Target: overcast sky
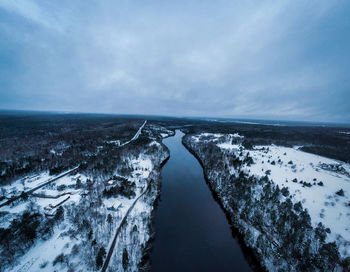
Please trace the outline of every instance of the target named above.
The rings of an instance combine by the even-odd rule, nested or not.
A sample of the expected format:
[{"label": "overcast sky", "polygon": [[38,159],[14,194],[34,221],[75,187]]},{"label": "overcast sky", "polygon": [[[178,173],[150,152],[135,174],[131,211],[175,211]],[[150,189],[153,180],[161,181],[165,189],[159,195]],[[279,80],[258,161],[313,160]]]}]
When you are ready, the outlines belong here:
[{"label": "overcast sky", "polygon": [[306,1],[302,0],[280,1],[232,1],[182,0],[172,1],[150,0],[120,1],[52,0],[40,1],[0,0],[0,109],[20,109],[164,115],[250,118],[350,122],[350,0],[328,1]]}]

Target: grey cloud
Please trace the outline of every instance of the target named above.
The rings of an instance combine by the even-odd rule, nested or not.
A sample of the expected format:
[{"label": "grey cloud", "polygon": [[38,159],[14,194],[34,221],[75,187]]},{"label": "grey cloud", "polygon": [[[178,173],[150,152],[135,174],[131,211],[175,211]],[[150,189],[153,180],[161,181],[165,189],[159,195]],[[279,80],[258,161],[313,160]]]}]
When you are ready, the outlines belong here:
[{"label": "grey cloud", "polygon": [[1,47],[9,49],[0,51],[1,68],[0,83],[2,83],[0,107],[34,109],[120,113],[212,116],[337,121],[350,122],[350,109],[347,102],[350,97],[348,76],[350,51],[350,40],[347,36],[350,26],[347,16],[350,6],[347,1],[330,2],[308,1],[243,1],[179,1],[168,3],[161,1],[73,1],[28,1],[22,6],[16,1],[0,0],[0,38],[6,42]]}]

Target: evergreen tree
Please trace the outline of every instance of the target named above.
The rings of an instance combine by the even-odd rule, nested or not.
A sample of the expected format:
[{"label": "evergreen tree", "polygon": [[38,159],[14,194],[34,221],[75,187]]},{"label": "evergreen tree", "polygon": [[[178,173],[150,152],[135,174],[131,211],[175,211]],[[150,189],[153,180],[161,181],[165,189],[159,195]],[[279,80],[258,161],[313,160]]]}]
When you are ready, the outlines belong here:
[{"label": "evergreen tree", "polygon": [[123,251],[122,261],[123,269],[126,270],[129,264],[129,260],[128,253],[125,247]]},{"label": "evergreen tree", "polygon": [[98,252],[96,258],[96,266],[98,269],[102,266],[104,257],[105,257],[106,253],[105,248],[103,247],[101,247]]},{"label": "evergreen tree", "polygon": [[113,221],[113,219],[111,215],[112,214],[108,214],[107,219],[107,221],[110,225]]}]

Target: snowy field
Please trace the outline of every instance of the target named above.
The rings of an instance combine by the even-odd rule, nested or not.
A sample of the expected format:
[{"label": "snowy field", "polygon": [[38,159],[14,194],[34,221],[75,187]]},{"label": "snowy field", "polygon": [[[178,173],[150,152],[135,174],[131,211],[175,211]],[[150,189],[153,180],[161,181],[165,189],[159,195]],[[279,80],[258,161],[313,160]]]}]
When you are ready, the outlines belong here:
[{"label": "snowy field", "polygon": [[52,262],[59,254],[71,252],[72,244],[68,236],[63,236],[62,233],[69,228],[66,224],[61,224],[58,228],[57,226],[54,233],[47,241],[37,241],[33,247],[23,256],[18,260],[18,265],[11,269],[5,270],[5,271],[28,272],[33,272],[40,271],[47,272],[58,271],[62,271],[53,269]]},{"label": "snowy field", "polygon": [[[308,153],[298,150],[298,147],[292,148],[272,145],[268,146],[257,146],[252,150],[245,150],[241,144],[241,137],[235,134],[224,135],[203,133],[198,136],[202,139],[205,137],[218,142],[217,146],[221,148],[224,152],[232,152],[237,156],[241,155],[245,156],[248,152],[253,159],[254,163],[249,166],[244,165],[244,170],[250,175],[263,176],[268,175],[270,179],[276,183],[280,188],[287,187],[292,197],[294,203],[300,201],[310,214],[314,228],[320,222],[331,229],[331,233],[327,237],[329,242],[336,241],[339,247],[339,251],[343,258],[350,255],[350,165],[343,162]],[[234,173],[235,169],[231,168],[229,172]]]},{"label": "snowy field", "polygon": [[[1,227],[8,227],[11,220],[13,218],[27,210],[29,205],[31,205],[36,209],[47,216],[51,216],[55,214],[58,207],[65,206],[74,205],[79,202],[81,190],[74,189],[77,179],[84,183],[86,182],[87,178],[80,174],[75,174],[77,175],[65,176],[45,186],[34,192],[34,195],[29,197],[28,201],[17,201],[9,205],[0,208],[0,212],[8,212],[8,213],[1,222]],[[18,259],[14,267],[7,270],[6,271],[52,271],[52,262],[58,254],[69,252],[71,249],[71,244],[68,236],[63,236],[62,233],[69,229],[69,223],[65,221],[61,225],[55,227],[53,235],[48,240],[37,240],[31,249],[24,255]],[[47,177],[46,173],[38,176],[41,177]],[[38,181],[42,181],[44,179],[39,177]],[[56,190],[61,186],[62,190]],[[37,186],[41,184],[36,181]]]},{"label": "snowy field", "polygon": [[3,194],[7,196],[6,197],[10,198],[10,197],[19,195],[22,191],[26,191],[31,189],[47,181],[54,176],[50,176],[48,172],[43,172],[37,175],[29,176],[16,180],[8,185],[2,186],[1,189],[6,191],[7,192]]},{"label": "snowy field", "polygon": [[[10,204],[0,208],[0,212],[5,213],[0,220],[0,227],[5,228],[9,226],[11,220],[28,209],[28,206],[34,204],[43,213],[49,216],[54,213],[61,202],[65,200],[64,204],[75,203],[79,202],[80,196],[80,190],[75,189],[76,180],[79,178],[82,182],[86,182],[87,177],[79,174],[72,176],[67,175],[37,190],[31,194],[29,199],[26,201],[17,200]],[[34,179],[27,179],[24,187],[21,181],[18,180],[11,185],[5,187],[11,191],[20,190],[25,189],[26,192],[28,189],[27,182],[31,185],[29,189],[36,187],[43,183],[47,182],[51,178],[55,178],[52,176],[45,172],[38,175]],[[17,195],[23,191],[17,191]],[[58,191],[57,188],[63,188]]]}]

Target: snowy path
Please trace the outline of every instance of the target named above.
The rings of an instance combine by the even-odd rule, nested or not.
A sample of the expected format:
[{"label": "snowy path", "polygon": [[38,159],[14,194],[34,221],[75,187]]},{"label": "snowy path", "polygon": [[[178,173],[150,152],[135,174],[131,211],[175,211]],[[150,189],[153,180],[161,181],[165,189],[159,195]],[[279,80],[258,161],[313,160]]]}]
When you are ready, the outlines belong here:
[{"label": "snowy path", "polygon": [[[43,182],[37,186],[31,189],[24,192],[26,194],[30,194],[37,190],[54,181],[62,177],[67,175],[76,170],[80,167],[78,166],[61,174],[55,177]],[[124,143],[119,146],[120,147],[124,146],[136,140],[140,135],[143,129],[147,122],[147,120],[145,120],[133,137],[128,141]],[[0,208],[8,205],[22,196],[20,195],[13,197],[0,204]]]},{"label": "snowy path", "polygon": [[128,141],[120,145],[119,147],[125,146],[126,145],[133,141],[135,141],[140,135],[142,131],[142,130],[146,124],[147,122],[147,120],[145,120],[143,124],[140,127],[136,133],[131,140]]},{"label": "snowy path", "polygon": [[[105,272],[107,269],[114,250],[116,244],[117,238],[120,232],[123,225],[126,221],[126,219],[134,207],[137,202],[149,189],[149,185],[147,185],[147,187],[144,192],[139,195],[129,208],[126,213],[117,229],[112,242],[108,251],[106,259],[104,263],[101,271]],[[119,146],[121,147],[128,144],[133,141],[137,139],[140,135],[143,129],[147,122],[147,120],[145,120],[131,140],[130,140],[126,142]]]},{"label": "snowy path", "polygon": [[114,250],[116,244],[117,238],[120,232],[122,227],[126,221],[127,218],[130,213],[139,199],[143,196],[144,196],[147,191],[148,191],[150,187],[148,183],[147,187],[144,192],[139,195],[129,208],[126,213],[117,229],[110,247],[108,251],[106,259],[104,263],[101,271],[104,272],[107,270],[108,266]]}]

